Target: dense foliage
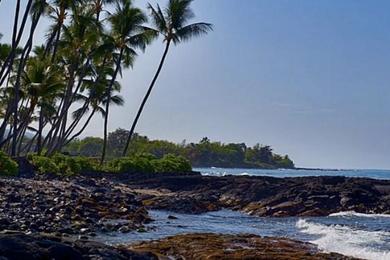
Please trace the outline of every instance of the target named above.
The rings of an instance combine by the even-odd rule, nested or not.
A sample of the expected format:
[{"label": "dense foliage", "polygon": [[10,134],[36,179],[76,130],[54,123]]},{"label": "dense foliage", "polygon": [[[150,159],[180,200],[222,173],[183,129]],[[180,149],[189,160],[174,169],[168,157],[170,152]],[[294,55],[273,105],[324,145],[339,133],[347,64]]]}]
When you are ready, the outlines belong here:
[{"label": "dense foliage", "polygon": [[[273,153],[271,146],[264,146],[257,144],[253,147],[249,147],[244,143],[235,144],[235,143],[226,144],[219,142],[211,142],[208,138],[204,138],[198,143],[189,143],[183,142],[179,144],[161,140],[151,140],[144,136],[140,136],[136,134],[130,144],[130,148],[127,155],[135,157],[140,154],[150,154],[158,158],[162,158],[169,154],[180,156],[189,160],[194,167],[242,167],[265,168],[294,168],[294,164],[288,156],[283,156]],[[82,140],[76,140],[68,145],[64,150],[72,154],[86,156],[98,156],[102,145],[102,139],[89,137]],[[108,137],[108,156],[112,158],[120,157],[123,149],[128,131],[119,129],[114,132],[110,133]]]},{"label": "dense foliage", "polygon": [[4,153],[5,152],[0,151],[0,176],[13,176],[17,175],[18,171],[18,166],[16,162],[14,161]]},{"label": "dense foliage", "polygon": [[137,155],[118,159],[114,159],[108,162],[106,167],[106,171],[120,173],[138,172],[145,173],[170,173],[191,172],[192,168],[188,160],[180,156],[176,156],[169,154],[161,158],[157,158],[151,155],[142,154],[144,155]]},{"label": "dense foliage", "polygon": [[40,156],[35,154],[29,154],[27,158],[35,167],[38,173],[43,174],[52,174],[68,176],[79,174],[86,172],[93,171],[98,167],[97,163],[92,160],[85,157],[75,157],[67,156],[60,154],[56,154],[51,157]]},{"label": "dense foliage", "polygon": [[102,165],[100,165],[97,159],[79,156],[72,156],[60,154],[56,154],[51,157],[47,157],[34,154],[29,154],[27,157],[29,161],[34,167],[38,174],[52,174],[60,176],[70,176],[93,172],[110,173],[172,173],[170,172],[181,173],[190,172],[192,168],[189,162],[185,159],[183,157],[171,155],[167,155],[162,158],[157,158],[150,154],[144,154],[114,159],[109,161]]},{"label": "dense foliage", "polygon": [[[212,24],[202,23],[187,23],[195,16],[190,7],[193,0],[166,0],[166,7],[147,5],[147,12],[135,6],[133,0],[39,0],[9,1],[14,4],[13,28],[8,28],[12,35],[0,35],[0,149],[12,156],[18,156],[33,152],[47,156],[52,156],[62,151],[63,147],[82,134],[87,127],[92,118],[100,114],[103,118],[104,135],[101,142],[91,139],[90,146],[86,143],[84,149],[94,151],[87,156],[101,156],[100,164],[104,163],[106,154],[110,108],[114,105],[123,105],[124,101],[120,95],[121,85],[118,81],[123,74],[123,70],[133,68],[137,55],[146,49],[149,44],[160,36],[165,46],[162,59],[150,85],[146,92],[131,129],[132,132],[160,73],[171,42],[177,44],[208,33],[212,28]],[[35,157],[35,162],[45,169],[63,171],[71,173],[74,169],[64,169],[62,164],[64,159],[60,160],[60,165],[50,165],[59,158],[48,159]],[[38,31],[46,31],[46,40],[43,45],[36,45]],[[130,131],[124,140],[130,141],[131,137]],[[101,151],[95,151],[98,146]],[[45,18],[49,22],[42,22]]]}]

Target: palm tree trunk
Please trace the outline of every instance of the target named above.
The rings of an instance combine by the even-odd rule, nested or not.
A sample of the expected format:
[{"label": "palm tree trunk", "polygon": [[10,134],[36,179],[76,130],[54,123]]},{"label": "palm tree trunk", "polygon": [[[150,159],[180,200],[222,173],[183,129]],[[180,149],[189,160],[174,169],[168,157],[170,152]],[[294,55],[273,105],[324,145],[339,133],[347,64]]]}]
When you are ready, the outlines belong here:
[{"label": "palm tree trunk", "polygon": [[42,140],[43,122],[43,110],[42,106],[41,106],[39,114],[39,121],[37,137],[36,151],[40,156],[42,149]]},{"label": "palm tree trunk", "polygon": [[42,13],[43,12],[39,12],[39,13],[32,22],[30,30],[30,32],[28,40],[24,48],[22,53],[21,58],[16,77],[16,82],[14,88],[13,112],[13,123],[13,127],[15,132],[13,136],[13,139],[11,149],[11,156],[15,156],[17,151],[17,146],[18,126],[17,128],[18,122],[18,114],[19,92],[20,86],[21,76],[32,48],[34,34]]},{"label": "palm tree trunk", "polygon": [[96,111],[96,108],[94,108],[87,120],[84,124],[82,128],[74,135],[69,139],[66,141],[65,145],[69,144],[71,142],[81,134],[85,129],[88,125],[90,121],[94,115]]},{"label": "palm tree trunk", "polygon": [[51,136],[51,140],[48,145],[48,150],[45,155],[51,155],[58,150],[59,146],[61,142],[61,133],[66,125],[66,115],[67,117],[69,107],[70,107],[73,96],[73,88],[75,80],[76,74],[76,70],[78,66],[77,62],[71,65],[69,71],[69,78],[62,102],[62,106],[56,119],[53,125],[51,130],[49,132],[48,136]]},{"label": "palm tree trunk", "polygon": [[29,0],[25,12],[23,16],[22,22],[20,26],[19,31],[17,29],[18,20],[20,5],[20,0],[18,0],[16,7],[14,24],[12,40],[12,48],[6,60],[3,64],[0,73],[0,85],[2,85],[6,79],[11,70],[13,65],[17,47],[18,46],[22,36],[28,17],[31,8],[32,2],[32,0]]},{"label": "palm tree trunk", "polygon": [[23,153],[28,154],[30,151],[34,142],[37,137],[39,133],[37,132],[26,145],[22,148],[21,153]]},{"label": "palm tree trunk", "polygon": [[136,126],[141,115],[145,105],[149,97],[158,78],[168,53],[171,41],[169,39],[166,44],[165,50],[161,60],[159,66],[153,79],[143,100],[139,108],[131,128],[127,139],[125,148],[122,154],[124,156],[126,156],[130,142],[135,130]]},{"label": "palm tree trunk", "polygon": [[104,135],[103,146],[100,164],[102,165],[105,159],[106,153],[107,144],[108,130],[108,123],[109,109],[111,98],[111,94],[112,88],[115,82],[117,75],[119,71],[123,54],[125,48],[121,48],[120,53],[120,54],[116,63],[116,68],[106,93],[107,97],[105,110],[104,123]]}]

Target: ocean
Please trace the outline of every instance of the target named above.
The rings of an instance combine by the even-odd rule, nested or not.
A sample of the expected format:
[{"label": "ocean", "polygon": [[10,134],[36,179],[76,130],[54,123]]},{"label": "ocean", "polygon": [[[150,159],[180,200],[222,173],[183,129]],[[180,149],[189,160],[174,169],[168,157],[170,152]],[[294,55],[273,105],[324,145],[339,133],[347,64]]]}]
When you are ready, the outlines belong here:
[{"label": "ocean", "polygon": [[[185,214],[154,210],[149,213],[155,221],[147,225],[147,232],[133,232],[126,234],[107,234],[98,236],[99,240],[111,244],[118,244],[157,239],[178,234],[207,232],[229,234],[249,233],[264,236],[284,237],[314,243],[322,250],[326,252],[334,252],[370,260],[390,260],[390,215],[378,214],[362,214],[354,212],[341,212],[325,217],[293,217],[277,218],[249,216],[243,213],[229,210],[222,210],[199,215]],[[285,177],[312,176],[341,176],[383,179],[390,179],[390,171],[380,170],[275,170],[241,169],[199,168],[195,169],[205,175],[219,176],[230,175],[243,175]],[[169,214],[178,218],[174,220],[168,218]]]},{"label": "ocean", "polygon": [[230,168],[232,169],[211,167],[212,168],[195,168],[194,171],[200,172],[204,175],[216,176],[235,175],[263,176],[276,177],[280,178],[289,177],[296,177],[319,176],[336,176],[357,177],[366,178],[381,179],[390,180],[390,170],[337,170],[315,169],[309,169],[305,170],[301,169],[296,170],[294,169],[279,169],[275,170],[259,169],[250,169]]}]

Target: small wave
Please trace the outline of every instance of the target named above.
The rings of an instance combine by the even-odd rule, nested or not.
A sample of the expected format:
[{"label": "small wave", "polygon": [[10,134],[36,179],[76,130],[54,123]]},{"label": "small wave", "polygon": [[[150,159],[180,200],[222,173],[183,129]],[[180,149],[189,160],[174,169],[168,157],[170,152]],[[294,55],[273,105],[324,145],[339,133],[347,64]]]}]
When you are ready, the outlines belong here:
[{"label": "small wave", "polygon": [[345,212],[340,212],[331,214],[328,216],[333,217],[337,216],[348,217],[360,217],[375,218],[379,218],[390,217],[390,214],[372,214],[358,213],[354,211],[343,211]]},{"label": "small wave", "polygon": [[373,231],[355,230],[346,226],[338,225],[333,225],[329,226],[311,222],[303,219],[299,219],[296,224],[296,227],[300,229],[303,233],[320,236],[321,237],[310,242],[317,245],[322,250],[329,252],[335,252],[346,255],[368,259],[378,260],[376,259],[390,260],[390,251],[376,248],[372,245],[377,245],[381,248],[387,244],[386,240],[390,236],[390,232],[382,231]]}]

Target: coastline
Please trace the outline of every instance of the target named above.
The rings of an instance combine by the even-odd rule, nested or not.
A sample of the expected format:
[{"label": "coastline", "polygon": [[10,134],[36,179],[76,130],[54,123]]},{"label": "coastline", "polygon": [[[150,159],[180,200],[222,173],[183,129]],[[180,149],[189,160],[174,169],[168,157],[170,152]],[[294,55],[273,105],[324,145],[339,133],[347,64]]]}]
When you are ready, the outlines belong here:
[{"label": "coastline", "polygon": [[[302,216],[325,216],[342,211],[352,210],[361,213],[390,214],[390,204],[387,198],[390,193],[390,181],[369,179],[340,177],[307,177],[285,178],[242,176],[231,176],[219,177],[203,176],[197,172],[188,173],[158,174],[109,174],[93,173],[67,178],[41,175],[24,178],[0,178],[0,194],[2,209],[0,216],[0,229],[38,236],[47,233],[53,234],[58,241],[69,240],[75,241],[79,239],[91,241],[102,232],[105,233],[150,232],[143,227],[152,220],[148,213],[149,209],[156,209],[195,214],[219,210],[224,208],[243,212],[254,216],[271,217]],[[205,244],[210,240],[232,240],[224,235],[217,237],[202,237]],[[164,254],[154,250],[151,243],[149,253]],[[292,242],[294,247],[303,250],[301,244]],[[337,256],[333,258],[317,258],[320,259],[350,259]],[[182,240],[179,235],[167,240]],[[273,240],[264,240],[265,245]],[[4,237],[12,236],[12,232]],[[164,244],[164,239],[158,243]],[[244,253],[250,254],[250,250]]]}]

